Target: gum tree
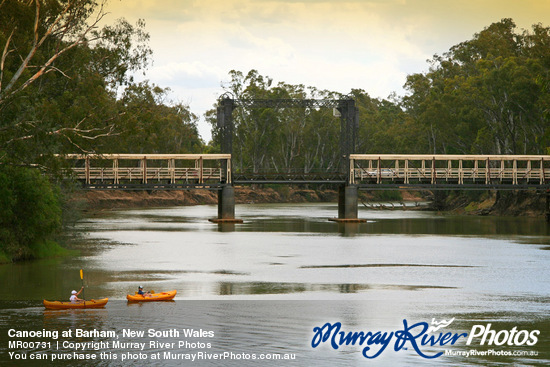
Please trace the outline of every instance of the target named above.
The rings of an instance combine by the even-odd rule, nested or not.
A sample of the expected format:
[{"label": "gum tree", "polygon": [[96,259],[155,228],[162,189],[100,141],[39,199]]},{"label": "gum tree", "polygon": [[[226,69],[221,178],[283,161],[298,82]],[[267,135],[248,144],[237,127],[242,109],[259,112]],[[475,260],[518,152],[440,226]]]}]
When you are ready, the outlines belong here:
[{"label": "gum tree", "polygon": [[48,152],[61,152],[65,150],[90,151],[97,138],[114,134],[117,117],[125,111],[118,111],[114,108],[117,89],[132,82],[131,73],[144,67],[151,52],[146,44],[148,37],[141,20],[135,27],[124,20],[102,28],[97,27],[106,15],[104,9],[105,1],[87,0],[2,0],[0,7],[0,158],[20,162],[34,162]]}]

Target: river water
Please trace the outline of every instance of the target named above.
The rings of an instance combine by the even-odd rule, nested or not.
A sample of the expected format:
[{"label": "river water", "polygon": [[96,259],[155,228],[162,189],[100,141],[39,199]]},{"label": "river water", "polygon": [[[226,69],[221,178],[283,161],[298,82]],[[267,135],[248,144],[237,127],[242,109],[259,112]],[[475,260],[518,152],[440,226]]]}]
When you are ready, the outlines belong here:
[{"label": "river water", "polygon": [[[256,366],[463,365],[550,365],[550,228],[543,219],[443,215],[435,212],[412,210],[380,210],[360,208],[359,215],[366,223],[344,225],[327,221],[338,213],[336,204],[239,204],[235,212],[245,223],[221,226],[207,221],[216,215],[216,206],[202,206],[109,211],[81,220],[75,230],[83,235],[69,245],[79,251],[79,256],[0,266],[2,289],[0,300],[0,363],[8,365],[36,365],[35,358],[43,358],[51,365],[133,366],[138,365]],[[85,299],[110,297],[106,309],[50,311],[42,307],[42,299],[67,301],[71,289],[79,289],[83,281]],[[125,295],[134,292],[139,284],[156,291],[177,289],[178,294],[173,302],[135,304],[126,302]],[[361,343],[339,345],[339,337],[323,339],[313,331],[340,322],[342,332],[370,332],[375,335]],[[421,342],[423,327],[445,320],[453,323],[429,334],[436,343]],[[412,340],[399,342],[398,334],[407,329]],[[96,334],[76,336],[76,328]],[[15,334],[41,331],[43,335]],[[15,341],[39,343],[15,345]],[[448,339],[436,339],[449,332]]]}]

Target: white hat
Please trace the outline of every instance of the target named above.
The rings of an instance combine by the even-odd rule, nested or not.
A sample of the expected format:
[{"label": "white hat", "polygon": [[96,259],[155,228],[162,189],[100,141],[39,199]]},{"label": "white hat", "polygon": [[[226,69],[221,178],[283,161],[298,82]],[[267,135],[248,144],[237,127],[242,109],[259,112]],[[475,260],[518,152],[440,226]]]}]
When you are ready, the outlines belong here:
[{"label": "white hat", "polygon": [[78,293],[74,290],[70,293],[72,294],[76,294]]}]

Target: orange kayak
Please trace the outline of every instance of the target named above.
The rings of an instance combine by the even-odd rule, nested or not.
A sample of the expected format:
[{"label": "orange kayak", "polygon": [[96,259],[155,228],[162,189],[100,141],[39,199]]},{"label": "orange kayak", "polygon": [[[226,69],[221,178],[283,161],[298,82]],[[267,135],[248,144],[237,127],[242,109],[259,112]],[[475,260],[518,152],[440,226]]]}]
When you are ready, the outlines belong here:
[{"label": "orange kayak", "polygon": [[96,308],[100,308],[105,307],[108,301],[108,297],[103,299],[95,300],[87,300],[83,302],[74,303],[69,301],[70,302],[56,301],[51,301],[43,300],[43,303],[46,309],[79,309]]},{"label": "orange kayak", "polygon": [[153,293],[149,296],[139,295],[141,294],[130,295],[128,294],[126,298],[130,302],[140,302],[161,301],[165,301],[172,300],[175,296],[177,292],[176,290],[172,290],[167,292]]}]

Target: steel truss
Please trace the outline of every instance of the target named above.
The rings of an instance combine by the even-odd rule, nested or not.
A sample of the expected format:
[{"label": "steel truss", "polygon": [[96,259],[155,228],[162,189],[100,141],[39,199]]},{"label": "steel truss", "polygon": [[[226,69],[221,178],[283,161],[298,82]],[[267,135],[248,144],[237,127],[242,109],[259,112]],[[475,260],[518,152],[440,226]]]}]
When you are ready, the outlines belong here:
[{"label": "steel truss", "polygon": [[[350,98],[346,99],[234,99],[223,96],[220,100],[217,110],[217,125],[220,129],[221,133],[221,152],[225,154],[233,154],[233,136],[234,124],[232,115],[235,108],[245,108],[249,109],[258,108],[272,108],[276,109],[285,108],[333,108],[339,111],[341,124],[340,127],[340,149],[342,161],[339,168],[341,172],[346,178],[346,182],[349,182],[350,176],[349,164],[347,164],[349,156],[355,152],[358,128],[359,113],[354,100]],[[227,166],[222,168],[226,170]]]}]

